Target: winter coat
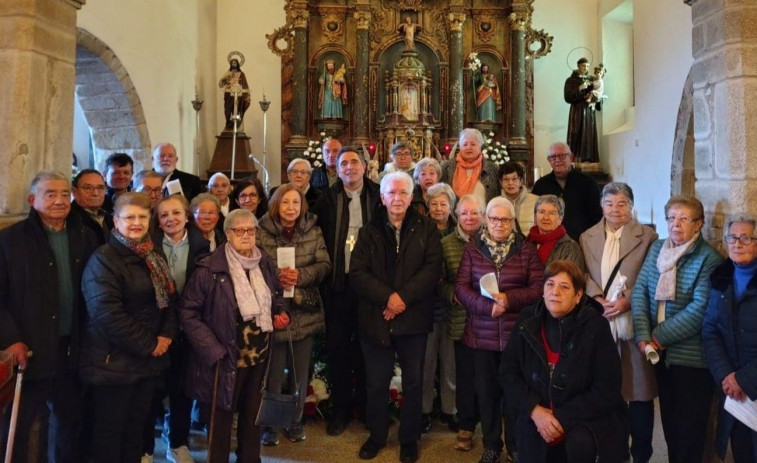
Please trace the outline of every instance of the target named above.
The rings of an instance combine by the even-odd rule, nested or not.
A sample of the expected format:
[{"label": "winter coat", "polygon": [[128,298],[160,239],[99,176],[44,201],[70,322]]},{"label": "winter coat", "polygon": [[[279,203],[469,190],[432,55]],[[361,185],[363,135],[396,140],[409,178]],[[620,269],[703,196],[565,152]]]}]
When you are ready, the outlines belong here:
[{"label": "winter coat", "polygon": [[[26,219],[0,231],[0,350],[18,342],[24,342],[34,354],[33,361],[29,361],[25,376],[26,380],[48,379],[54,376],[57,368],[59,341],[59,320],[58,277],[55,258],[41,219],[33,208]],[[87,261],[97,245],[97,239],[92,232],[71,216],[66,220],[74,300],[74,311],[71,329],[71,355],[68,367],[76,368],[80,344],[80,337],[86,310],[81,291],[81,276]]]},{"label": "winter coat", "polygon": [[602,219],[602,212],[600,204],[600,193],[596,181],[587,175],[572,167],[567,175],[564,188],[559,184],[553,171],[537,180],[532,189],[532,194],[541,196],[551,194],[562,198],[565,202],[565,210],[563,225],[574,240],[578,240],[581,234]]},{"label": "winter coat", "polygon": [[[747,395],[749,400],[757,400],[757,278],[752,278],[740,299],[735,299],[733,284],[734,264],[729,258],[714,270],[711,276],[712,286],[703,324],[702,337],[705,358],[716,383],[720,385],[726,376],[734,372],[737,382]],[[721,403],[716,434],[716,445],[719,455],[724,458],[735,419],[732,415],[723,409],[725,395],[719,394]]]},{"label": "winter coat", "polygon": [[[175,298],[166,309],[158,309],[154,288],[146,261],[111,236],[110,241],[96,250],[85,267],[82,284],[82,288],[87,306],[87,321],[82,344],[80,377],[84,383],[100,385],[119,385],[132,384],[144,378],[156,376],[169,366],[169,355],[155,357],[151,355],[156,346],[158,336],[176,339],[178,328],[175,310]],[[155,249],[162,257],[162,249]]]},{"label": "winter coat", "polygon": [[545,268],[552,262],[559,260],[566,260],[572,262],[577,265],[582,272],[586,272],[586,266],[583,253],[579,244],[567,234],[558,239],[558,240],[544,264]]},{"label": "winter coat", "polygon": [[543,300],[522,311],[513,335],[503,355],[500,370],[500,382],[508,401],[517,407],[518,414],[516,434],[520,461],[535,463],[546,462],[547,445],[538,432],[530,414],[537,405],[549,408],[552,403],[554,415],[568,434],[579,425],[590,429],[596,440],[600,462],[621,463],[627,451],[627,435],[625,430],[626,406],[621,395],[621,364],[608,323],[601,315],[602,308],[596,301],[584,296],[573,311],[559,320],[560,334],[560,358],[550,374],[541,332],[545,317],[550,317]]},{"label": "winter coat", "polygon": [[92,231],[97,240],[97,247],[108,242],[111,232],[114,226],[112,216],[103,209],[103,223],[102,225],[87,211],[75,201],[71,201],[71,208],[70,217],[77,217],[81,222],[84,225]]},{"label": "winter coat", "polygon": [[[394,227],[389,224],[386,208],[382,206],[377,209],[371,222],[360,229],[357,242],[351,256],[349,283],[359,298],[358,317],[360,340],[389,347],[392,336],[428,333],[433,330],[433,307],[430,303],[436,295],[435,290],[441,277],[442,254],[441,243],[436,225],[432,220],[418,214],[412,207],[408,208],[401,226],[400,244],[396,242]],[[384,320],[383,313],[390,295],[396,292],[406,305],[406,310],[390,321]]]},{"label": "winter coat", "polygon": [[[501,187],[499,182],[498,169],[494,163],[486,159],[483,159],[483,164],[479,180],[484,187],[486,194],[485,203],[487,203],[493,198],[500,195]],[[442,163],[442,175],[440,182],[445,183],[452,186],[454,174],[456,169],[456,158],[452,156],[449,160]]]},{"label": "winter coat", "polygon": [[[220,362],[217,405],[226,410],[231,410],[237,371],[237,360],[239,356],[237,345],[237,324],[242,322],[225,253],[226,243],[217,248],[214,252],[198,261],[197,267],[184,288],[178,309],[181,326],[192,347],[187,366],[187,395],[205,403],[212,403],[215,364]],[[259,264],[264,278],[271,291],[272,301],[272,315],[284,311],[288,303],[284,300],[275,265],[265,251],[259,248],[263,255]]]},{"label": "winter coat", "polygon": [[[277,264],[277,248],[282,247],[295,247],[295,267],[299,272],[295,291],[305,289],[316,290],[319,308],[315,311],[302,310],[293,302],[289,313],[291,322],[289,328],[294,342],[325,331],[325,321],[323,301],[317,288],[327,277],[331,267],[330,261],[321,230],[316,223],[316,217],[308,212],[306,216],[297,221],[293,243],[287,242],[283,235],[283,227],[267,214],[260,220],[257,238],[259,246],[266,250],[273,262]],[[274,334],[275,341],[280,342],[288,341],[287,331],[281,331]]]},{"label": "winter coat", "polygon": [[[513,232],[516,238],[511,246],[503,266],[497,271],[489,251],[480,233],[473,237],[464,250],[455,282],[455,294],[467,311],[467,316],[462,341],[469,348],[503,352],[518,318],[518,313],[524,308],[535,303],[541,295],[544,269],[536,250],[522,235]],[[493,271],[497,276],[499,291],[506,294],[508,306],[504,314],[497,318],[491,317],[493,301],[481,295],[480,286],[480,278]]]},{"label": "winter coat", "polygon": [[441,299],[446,305],[446,311],[445,320],[447,323],[447,336],[454,341],[458,341],[462,338],[466,320],[466,310],[464,306],[457,304],[454,300],[454,286],[463,252],[467,244],[460,236],[457,230],[452,233],[444,237],[441,241],[443,253],[443,260],[442,279],[440,283],[439,294]]},{"label": "winter coat", "polygon": [[632,308],[636,344],[642,341],[651,342],[653,334],[665,348],[664,362],[669,365],[677,365],[698,368],[706,368],[703,353],[701,333],[703,320],[710,294],[710,276],[713,271],[723,260],[722,256],[700,235],[697,241],[678,261],[676,267],[676,291],[675,300],[666,302],[666,320],[658,325],[657,318],[658,304],[654,297],[660,273],[657,267],[657,260],[665,240],[659,240],[652,245],[637,279],[632,296]]}]

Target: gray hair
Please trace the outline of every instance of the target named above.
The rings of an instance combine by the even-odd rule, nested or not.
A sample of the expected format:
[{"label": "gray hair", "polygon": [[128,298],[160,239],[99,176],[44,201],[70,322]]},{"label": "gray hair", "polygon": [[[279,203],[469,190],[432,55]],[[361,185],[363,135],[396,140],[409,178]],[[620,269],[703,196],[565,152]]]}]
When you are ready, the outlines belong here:
[{"label": "gray hair", "polygon": [[163,182],[163,177],[157,172],[153,170],[142,170],[136,174],[133,179],[134,187],[136,191],[138,185],[142,185],[145,178],[155,178]]},{"label": "gray hair", "polygon": [[548,156],[552,153],[553,149],[557,147],[561,147],[569,153],[573,154],[571,149],[569,145],[567,143],[563,142],[554,142],[549,146],[548,151]]},{"label": "gray hair", "polygon": [[424,157],[416,163],[413,174],[413,180],[418,183],[420,175],[426,167],[433,167],[439,179],[441,179],[442,174],[442,170],[441,165],[437,159],[429,157]]},{"label": "gray hair", "polygon": [[461,145],[463,139],[468,139],[472,138],[476,139],[479,145],[483,145],[484,141],[483,135],[481,133],[478,129],[471,128],[467,128],[460,131],[458,139]]},{"label": "gray hair", "polygon": [[71,185],[70,178],[59,172],[55,171],[44,170],[37,173],[31,182],[29,192],[34,195],[38,195],[37,187],[40,182],[45,181],[56,180],[65,181],[70,191]]},{"label": "gray hair", "polygon": [[396,180],[402,181],[405,185],[408,193],[412,194],[414,188],[414,184],[412,179],[406,172],[399,171],[389,173],[382,178],[380,184],[380,191],[382,194],[387,192],[390,183]]},{"label": "gray hair", "polygon": [[455,205],[456,201],[456,195],[454,191],[448,184],[444,183],[437,183],[437,184],[430,186],[426,192],[426,205],[429,206],[432,199],[442,195],[447,195],[451,209],[454,210]]},{"label": "gray hair", "polygon": [[226,180],[226,181],[230,183],[229,179],[225,174],[221,172],[217,172],[210,177],[208,181],[208,187],[210,187],[215,184],[216,181],[221,178]]},{"label": "gray hair", "polygon": [[724,225],[723,232],[724,237],[730,233],[730,229],[733,224],[738,223],[748,224],[752,226],[753,230],[753,235],[757,229],[757,219],[753,214],[739,212],[729,215]]},{"label": "gray hair", "polygon": [[633,207],[634,201],[634,197],[633,192],[631,188],[628,184],[621,182],[610,182],[604,186],[602,191],[600,200],[600,204],[604,201],[605,197],[609,195],[623,195],[629,200],[631,207]]},{"label": "gray hair", "polygon": [[396,154],[396,152],[400,150],[401,149],[408,149],[410,152],[412,157],[414,157],[414,149],[412,145],[406,142],[402,141],[395,143],[391,148],[391,157],[394,158]]},{"label": "gray hair", "polygon": [[312,174],[312,170],[313,170],[312,166],[309,161],[303,158],[294,158],[289,164],[286,171],[288,175],[297,163],[303,163],[307,165],[307,170],[309,174]]},{"label": "gray hair", "polygon": [[510,211],[512,218],[515,218],[515,214],[516,215],[514,206],[511,201],[506,198],[502,196],[496,196],[487,203],[485,212],[487,216],[492,209],[498,207],[504,207]]},{"label": "gray hair", "polygon": [[535,203],[534,208],[534,215],[541,204],[551,204],[555,206],[557,210],[559,217],[563,218],[565,211],[565,204],[563,199],[554,195],[543,195],[539,196]]},{"label": "gray hair", "polygon": [[480,215],[484,215],[485,211],[485,205],[480,197],[472,194],[466,194],[459,198],[455,210],[455,214],[459,217],[461,205],[466,202],[474,202],[480,214]]},{"label": "gray hair", "polygon": [[252,221],[257,229],[258,225],[258,221],[254,214],[250,211],[244,208],[240,208],[229,212],[224,221],[223,230],[224,234],[228,234],[229,230],[235,226],[238,222],[245,221]]},{"label": "gray hair", "polygon": [[200,204],[204,202],[212,202],[216,207],[216,211],[220,213],[221,207],[220,202],[217,197],[209,193],[202,193],[192,198],[190,205],[190,210],[193,215],[196,212]]}]

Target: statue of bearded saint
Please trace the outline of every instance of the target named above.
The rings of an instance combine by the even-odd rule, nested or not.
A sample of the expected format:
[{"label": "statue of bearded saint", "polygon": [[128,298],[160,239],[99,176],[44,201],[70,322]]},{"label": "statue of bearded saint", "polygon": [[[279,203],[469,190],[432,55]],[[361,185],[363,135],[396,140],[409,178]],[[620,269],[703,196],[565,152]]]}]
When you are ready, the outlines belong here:
[{"label": "statue of bearded saint", "polygon": [[343,63],[338,71],[333,60],[327,60],[325,64],[325,68],[323,73],[319,79],[320,88],[318,100],[318,107],[321,119],[343,119],[343,105],[347,105],[348,99],[347,86],[345,77],[346,69]]},{"label": "statue of bearded saint", "polygon": [[229,61],[230,65],[229,69],[222,77],[219,82],[219,88],[224,88],[224,114],[226,121],[225,130],[233,130],[234,100],[234,93],[238,93],[237,110],[239,117],[239,121],[238,125],[241,124],[244,114],[250,105],[250,101],[249,88],[246,77],[240,66],[238,59],[234,58]]}]

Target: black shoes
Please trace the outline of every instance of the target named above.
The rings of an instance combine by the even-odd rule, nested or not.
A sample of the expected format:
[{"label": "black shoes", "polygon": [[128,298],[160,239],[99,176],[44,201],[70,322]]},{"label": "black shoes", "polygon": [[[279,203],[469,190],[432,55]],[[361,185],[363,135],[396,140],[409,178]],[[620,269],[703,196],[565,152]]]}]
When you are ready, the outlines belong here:
[{"label": "black shoes", "polygon": [[422,417],[422,434],[426,434],[430,432],[432,428],[432,423],[433,421],[432,414],[428,413],[430,414],[423,414]]},{"label": "black shoes", "polygon": [[[369,437],[361,447],[359,453],[359,458],[363,460],[370,460],[375,458],[380,450],[385,446],[377,444]],[[416,450],[416,459],[417,457],[417,448]]]},{"label": "black shoes", "polygon": [[449,430],[453,432],[458,432],[460,428],[459,422],[458,418],[456,414],[448,414],[442,413],[440,416],[440,421],[448,426]]},{"label": "black shoes", "polygon": [[343,420],[336,418],[331,418],[327,424],[327,434],[331,436],[339,436],[344,432],[345,428],[345,423]]},{"label": "black shoes", "polygon": [[400,450],[400,463],[414,463],[418,460],[419,456],[417,442],[409,442],[407,443],[401,443]]}]

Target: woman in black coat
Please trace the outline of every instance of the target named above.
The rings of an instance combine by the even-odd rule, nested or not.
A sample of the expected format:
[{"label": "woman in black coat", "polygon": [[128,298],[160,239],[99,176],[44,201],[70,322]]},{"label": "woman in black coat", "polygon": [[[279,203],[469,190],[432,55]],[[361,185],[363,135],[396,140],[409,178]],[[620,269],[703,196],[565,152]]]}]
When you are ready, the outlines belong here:
[{"label": "woman in black coat", "polygon": [[133,463],[140,460],[142,448],[142,425],[149,410],[157,376],[169,363],[166,353],[176,335],[177,326],[173,303],[176,292],[175,284],[162,253],[154,245],[148,234],[150,217],[150,198],[146,194],[130,192],[120,196],[114,206],[114,230],[108,243],[97,249],[88,262],[84,270],[82,287],[87,307],[87,319],[84,334],[80,373],[81,380],[91,386],[91,437],[88,461]]},{"label": "woman in black coat", "polygon": [[500,379],[509,401],[518,405],[516,436],[520,461],[531,463],[551,462],[586,463],[598,461],[605,463],[623,462],[627,447],[625,424],[626,406],[621,394],[621,364],[607,321],[601,316],[602,308],[593,300],[584,296],[585,281],[582,273],[573,262],[555,261],[546,268],[543,300],[521,312],[519,321],[503,355]]}]

